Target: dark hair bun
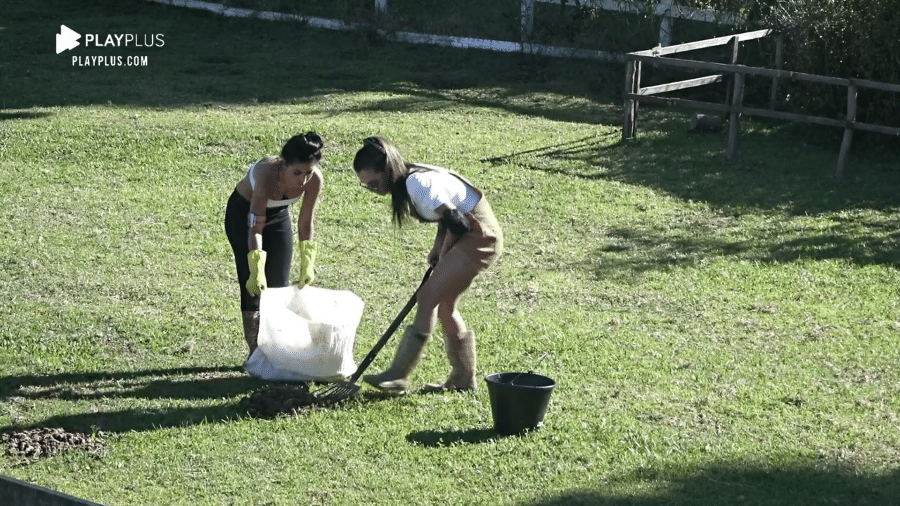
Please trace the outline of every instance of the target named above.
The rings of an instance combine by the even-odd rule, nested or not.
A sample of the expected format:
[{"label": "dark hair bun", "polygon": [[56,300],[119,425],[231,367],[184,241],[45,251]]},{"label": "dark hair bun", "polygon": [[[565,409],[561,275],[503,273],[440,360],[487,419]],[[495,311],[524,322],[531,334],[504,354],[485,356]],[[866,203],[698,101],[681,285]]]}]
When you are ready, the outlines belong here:
[{"label": "dark hair bun", "polygon": [[299,134],[290,138],[284,146],[281,153],[282,158],[289,164],[316,161],[320,160],[322,155],[321,152],[324,146],[324,142],[321,136],[314,132],[310,131],[305,134]]},{"label": "dark hair bun", "polygon": [[315,132],[311,131],[303,135],[308,144],[316,146],[321,150],[323,146],[324,142],[321,136]]}]

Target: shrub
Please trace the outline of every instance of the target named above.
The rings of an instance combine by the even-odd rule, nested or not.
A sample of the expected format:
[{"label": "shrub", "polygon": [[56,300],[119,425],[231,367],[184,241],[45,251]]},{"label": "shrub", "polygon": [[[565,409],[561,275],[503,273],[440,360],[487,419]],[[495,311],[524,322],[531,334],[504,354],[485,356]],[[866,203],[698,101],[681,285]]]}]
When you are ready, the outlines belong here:
[{"label": "shrub", "polygon": [[[887,82],[900,82],[900,42],[896,36],[900,31],[900,2],[873,0],[784,0],[768,11],[765,21],[767,25],[786,36],[786,54],[792,70],[845,78],[859,78]],[[820,114],[840,117],[846,109],[846,91],[842,88],[794,84],[790,89],[795,107],[820,110]],[[896,94],[861,89],[858,100],[859,120],[866,122],[900,126],[900,106]]]},{"label": "shrub", "polygon": [[[900,31],[900,0],[688,0],[693,6],[731,10],[744,13],[750,28],[768,27],[785,36],[785,68],[800,72],[846,78],[858,78],[900,84],[900,40],[897,36]],[[790,94],[789,108],[812,114],[834,117],[844,116],[846,109],[846,91],[843,87],[816,85],[794,82],[785,84],[784,91]],[[866,122],[900,127],[900,99],[897,94],[865,89],[861,89],[858,99],[858,120]]]}]

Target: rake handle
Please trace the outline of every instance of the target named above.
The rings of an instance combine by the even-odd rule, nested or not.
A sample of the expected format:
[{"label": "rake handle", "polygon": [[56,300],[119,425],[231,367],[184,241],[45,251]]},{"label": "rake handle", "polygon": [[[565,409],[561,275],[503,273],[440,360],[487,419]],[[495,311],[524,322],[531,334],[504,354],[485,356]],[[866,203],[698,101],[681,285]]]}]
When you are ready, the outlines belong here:
[{"label": "rake handle", "polygon": [[403,321],[415,305],[417,301],[417,296],[418,292],[428,279],[433,271],[433,267],[429,267],[425,273],[423,278],[419,286],[401,311],[393,321],[379,340],[363,360],[357,369],[351,377],[348,383],[355,384],[374,359]]}]

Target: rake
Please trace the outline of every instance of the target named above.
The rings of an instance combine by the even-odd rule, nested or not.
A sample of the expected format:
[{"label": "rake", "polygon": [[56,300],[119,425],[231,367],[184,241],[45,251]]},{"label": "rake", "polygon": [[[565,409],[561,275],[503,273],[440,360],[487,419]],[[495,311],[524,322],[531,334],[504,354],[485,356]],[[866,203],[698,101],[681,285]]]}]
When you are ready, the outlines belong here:
[{"label": "rake", "polygon": [[338,382],[332,384],[323,389],[312,393],[317,404],[324,405],[335,404],[351,397],[359,391],[360,387],[357,383],[364,372],[400,325],[416,303],[418,291],[425,283],[433,271],[433,267],[429,267],[424,276],[419,286],[401,311],[393,321],[383,335],[363,360],[348,381]]}]

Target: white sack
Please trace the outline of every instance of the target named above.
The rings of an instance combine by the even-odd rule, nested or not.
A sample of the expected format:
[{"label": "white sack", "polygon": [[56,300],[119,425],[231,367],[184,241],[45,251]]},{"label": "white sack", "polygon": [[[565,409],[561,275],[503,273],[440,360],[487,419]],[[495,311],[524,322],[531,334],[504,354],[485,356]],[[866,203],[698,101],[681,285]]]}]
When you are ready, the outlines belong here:
[{"label": "white sack", "polygon": [[245,370],[252,375],[266,380],[289,381],[338,381],[349,377],[357,369],[352,357],[356,331],[362,315],[364,303],[357,295],[349,291],[340,291],[308,286],[302,289],[291,286],[280,288],[267,288],[262,291],[260,303],[260,328],[258,338],[258,347],[244,365]]}]

